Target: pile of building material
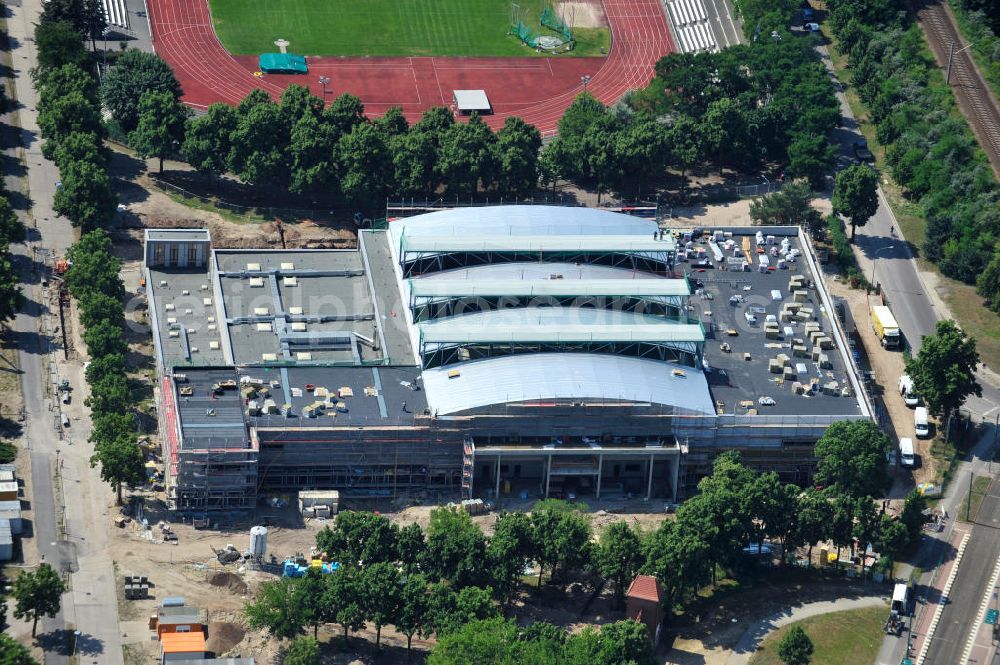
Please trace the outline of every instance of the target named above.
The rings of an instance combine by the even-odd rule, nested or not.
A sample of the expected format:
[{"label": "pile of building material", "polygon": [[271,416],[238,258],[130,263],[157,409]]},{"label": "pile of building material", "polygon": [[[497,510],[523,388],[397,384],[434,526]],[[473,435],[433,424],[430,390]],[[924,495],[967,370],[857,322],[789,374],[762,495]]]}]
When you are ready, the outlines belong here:
[{"label": "pile of building material", "polygon": [[143,575],[124,575],[124,597],[129,600],[145,599],[149,597],[149,592],[150,586],[147,576]]},{"label": "pile of building material", "polygon": [[299,491],[298,502],[300,512],[303,516],[310,517],[320,517],[329,518],[337,514],[339,507],[339,492],[335,490],[329,491]]}]

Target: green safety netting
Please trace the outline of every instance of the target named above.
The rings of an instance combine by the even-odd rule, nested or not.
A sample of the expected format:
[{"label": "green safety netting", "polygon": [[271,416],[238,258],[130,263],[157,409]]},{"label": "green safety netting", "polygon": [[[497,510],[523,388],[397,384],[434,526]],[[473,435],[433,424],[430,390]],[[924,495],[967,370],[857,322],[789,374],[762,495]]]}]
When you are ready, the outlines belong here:
[{"label": "green safety netting", "polygon": [[308,70],[305,57],[297,55],[285,53],[266,53],[259,56],[259,67],[261,72],[268,73],[305,74]]},{"label": "green safety netting", "polygon": [[551,7],[546,7],[543,11],[540,20],[541,24],[559,34],[563,37],[564,41],[568,42],[573,40],[573,34],[568,25],[553,11]]}]

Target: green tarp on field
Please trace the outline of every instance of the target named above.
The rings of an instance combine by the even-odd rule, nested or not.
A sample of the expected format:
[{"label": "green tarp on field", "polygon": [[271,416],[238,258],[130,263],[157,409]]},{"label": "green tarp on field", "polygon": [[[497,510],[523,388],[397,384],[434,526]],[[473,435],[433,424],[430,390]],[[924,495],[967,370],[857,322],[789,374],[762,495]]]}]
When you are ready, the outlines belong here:
[{"label": "green tarp on field", "polygon": [[259,56],[259,67],[262,72],[267,73],[286,73],[305,74],[308,70],[305,57],[293,54],[271,53],[266,53]]}]

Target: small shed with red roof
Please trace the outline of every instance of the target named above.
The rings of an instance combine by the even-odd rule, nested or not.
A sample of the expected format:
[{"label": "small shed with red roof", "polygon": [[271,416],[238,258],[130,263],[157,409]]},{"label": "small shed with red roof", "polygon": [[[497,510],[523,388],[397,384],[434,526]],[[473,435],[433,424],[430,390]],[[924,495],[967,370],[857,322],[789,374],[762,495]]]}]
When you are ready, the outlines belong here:
[{"label": "small shed with red roof", "polygon": [[631,584],[626,595],[626,614],[628,618],[638,621],[646,625],[649,636],[654,645],[658,644],[660,637],[660,630],[665,614],[662,604],[663,593],[660,585],[654,576],[638,575]]}]

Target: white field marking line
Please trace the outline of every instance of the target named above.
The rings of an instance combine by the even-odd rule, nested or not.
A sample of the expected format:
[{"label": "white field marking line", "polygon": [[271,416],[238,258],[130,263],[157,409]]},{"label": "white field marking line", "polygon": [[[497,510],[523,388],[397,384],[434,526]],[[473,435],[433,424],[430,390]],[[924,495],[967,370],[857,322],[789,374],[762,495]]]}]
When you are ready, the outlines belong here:
[{"label": "white field marking line", "polygon": [[970,534],[966,532],[959,546],[954,564],[950,572],[949,577],[943,589],[936,609],[915,665],[923,665],[931,642],[945,605],[947,604],[948,596],[959,568]]},{"label": "white field marking line", "polygon": [[1000,557],[998,557],[989,583],[984,594],[976,619],[970,631],[969,637],[962,655],[961,663],[967,663],[974,648],[980,627],[983,623],[991,598],[1000,575]]}]

